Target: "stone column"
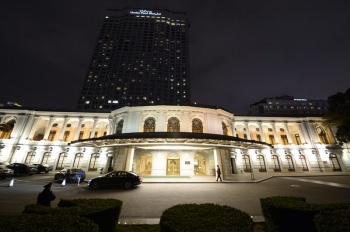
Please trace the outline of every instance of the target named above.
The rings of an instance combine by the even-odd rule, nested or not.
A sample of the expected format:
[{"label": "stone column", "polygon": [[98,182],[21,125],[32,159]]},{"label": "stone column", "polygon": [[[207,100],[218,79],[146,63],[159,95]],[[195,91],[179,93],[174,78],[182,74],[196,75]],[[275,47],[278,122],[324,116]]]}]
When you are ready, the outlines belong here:
[{"label": "stone column", "polygon": [[78,140],[81,128],[83,121],[84,118],[83,117],[79,117],[79,120],[78,125],[75,132],[73,139],[74,140]]},{"label": "stone column", "polygon": [[289,145],[290,144],[294,143],[293,142],[291,135],[289,131],[288,124],[286,121],[284,124],[284,126],[286,130],[287,137]]},{"label": "stone column", "polygon": [[29,140],[32,140],[37,128],[37,126],[39,119],[38,121],[39,117],[38,116],[34,116],[31,128],[30,127],[29,133],[27,137]]},{"label": "stone column", "polygon": [[266,142],[265,137],[262,126],[262,122],[260,120],[258,123],[261,139],[261,142]]},{"label": "stone column", "polygon": [[301,136],[300,135],[301,141],[301,142],[305,144],[306,143],[310,143],[310,141],[306,139],[308,138],[305,132],[303,123],[301,122],[299,122],[297,123],[298,127],[299,133]]},{"label": "stone column", "polygon": [[114,126],[113,120],[114,122],[113,118],[109,118],[108,121],[109,121],[107,135],[111,135],[111,134],[115,133]]},{"label": "stone column", "polygon": [[276,131],[275,122],[273,122],[272,125],[272,127],[275,139],[276,144],[280,144],[280,143],[277,132]]},{"label": "stone column", "polygon": [[232,124],[232,136],[235,137],[237,136],[235,128],[235,121],[232,121],[231,126]]},{"label": "stone column", "polygon": [[92,129],[90,136],[90,138],[94,138],[94,135],[96,130],[98,118],[96,117],[94,117],[94,121]]},{"label": "stone column", "polygon": [[52,115],[49,120],[49,122],[43,138],[43,140],[47,140],[49,135],[54,122],[54,118],[55,119]]},{"label": "stone column", "polygon": [[64,122],[60,133],[58,139],[60,141],[62,141],[64,134],[68,121],[68,117],[65,117],[64,120]]},{"label": "stone column", "polygon": [[246,120],[245,125],[247,135],[247,139],[250,140],[251,140],[251,137],[248,123]]}]

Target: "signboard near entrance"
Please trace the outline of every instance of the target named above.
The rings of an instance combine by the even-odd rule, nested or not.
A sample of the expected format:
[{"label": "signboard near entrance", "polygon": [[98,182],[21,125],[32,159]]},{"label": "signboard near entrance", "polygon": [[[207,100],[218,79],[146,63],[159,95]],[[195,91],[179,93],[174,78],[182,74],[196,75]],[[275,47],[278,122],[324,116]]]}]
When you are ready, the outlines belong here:
[{"label": "signboard near entrance", "polygon": [[190,161],[185,161],[186,166],[187,165],[190,165]]}]

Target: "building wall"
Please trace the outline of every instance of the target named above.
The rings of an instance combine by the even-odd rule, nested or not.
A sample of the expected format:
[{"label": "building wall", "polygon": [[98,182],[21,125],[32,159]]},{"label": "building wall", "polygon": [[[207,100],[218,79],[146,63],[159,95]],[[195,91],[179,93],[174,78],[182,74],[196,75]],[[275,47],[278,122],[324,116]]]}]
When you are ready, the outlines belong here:
[{"label": "building wall", "polygon": [[[215,175],[214,168],[218,163],[222,168],[224,176],[249,172],[319,172],[350,171],[350,151],[347,144],[342,146],[338,145],[334,136],[334,129],[322,126],[322,118],[316,117],[274,117],[236,116],[226,111],[219,109],[183,106],[167,106],[125,107],[108,113],[31,111],[20,109],[0,109],[0,123],[12,125],[9,132],[4,133],[0,132],[0,162],[9,162],[47,163],[53,166],[54,170],[66,167],[79,167],[87,171],[94,171],[99,172],[102,168],[105,173],[111,165],[115,169],[135,170],[147,175],[167,175],[168,161],[174,163],[179,157],[180,166],[179,175],[194,175],[198,174]],[[239,149],[232,147],[218,147],[214,145],[210,149],[166,150],[158,151],[154,149],[144,150],[134,146],[120,146],[99,148],[91,146],[78,147],[70,145],[71,140],[87,139],[116,133],[116,124],[124,119],[122,133],[143,132],[145,120],[151,117],[155,119],[155,132],[166,132],[169,118],[176,117],[180,123],[180,132],[192,132],[192,119],[199,119],[202,123],[203,133],[214,134],[223,134],[223,123],[227,124],[227,135],[264,142],[273,144],[273,148],[255,149]],[[145,161],[149,162],[153,165],[146,170]]]}]

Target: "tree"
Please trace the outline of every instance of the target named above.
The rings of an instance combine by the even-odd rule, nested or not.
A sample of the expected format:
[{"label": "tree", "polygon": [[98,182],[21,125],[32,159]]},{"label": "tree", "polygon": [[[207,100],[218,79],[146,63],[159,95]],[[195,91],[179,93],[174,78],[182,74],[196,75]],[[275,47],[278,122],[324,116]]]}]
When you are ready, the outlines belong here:
[{"label": "tree", "polygon": [[329,107],[328,111],[324,117],[324,124],[328,126],[333,126],[337,128],[337,131],[335,136],[337,140],[341,143],[350,143],[350,88],[344,93],[339,92],[336,94],[328,97],[328,101]]}]

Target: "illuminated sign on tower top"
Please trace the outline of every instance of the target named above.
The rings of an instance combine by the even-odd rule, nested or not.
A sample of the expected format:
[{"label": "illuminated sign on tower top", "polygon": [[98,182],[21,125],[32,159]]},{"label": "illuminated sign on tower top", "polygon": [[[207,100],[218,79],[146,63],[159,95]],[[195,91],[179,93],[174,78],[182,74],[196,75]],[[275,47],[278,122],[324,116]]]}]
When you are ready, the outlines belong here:
[{"label": "illuminated sign on tower top", "polygon": [[141,10],[137,11],[130,11],[130,14],[141,15],[147,15],[160,16],[161,14],[161,13],[149,11],[147,10]]}]

